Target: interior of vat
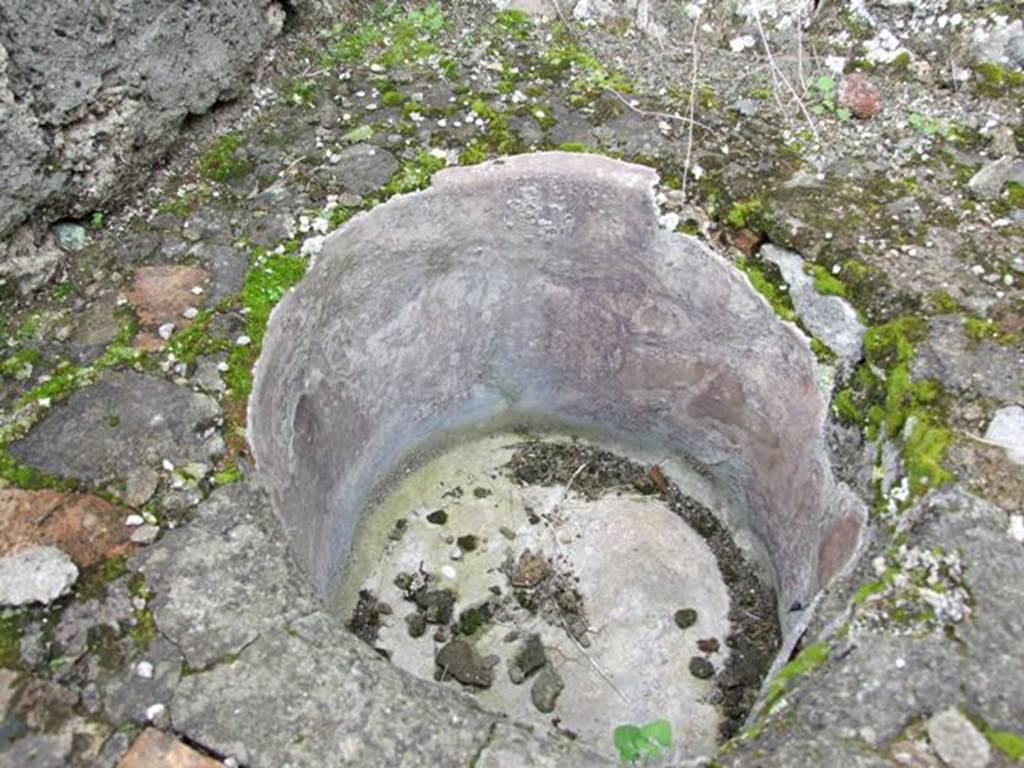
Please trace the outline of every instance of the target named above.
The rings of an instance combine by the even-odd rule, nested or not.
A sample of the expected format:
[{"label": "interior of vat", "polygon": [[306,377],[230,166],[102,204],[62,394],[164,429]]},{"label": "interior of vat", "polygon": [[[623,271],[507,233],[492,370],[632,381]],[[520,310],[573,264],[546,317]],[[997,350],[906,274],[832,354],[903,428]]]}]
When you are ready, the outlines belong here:
[{"label": "interior of vat", "polygon": [[[694,239],[660,229],[651,169],[593,156],[543,152],[439,173],[426,191],[403,196],[356,218],[328,239],[304,281],[279,304],[269,326],[250,404],[250,440],[295,554],[322,597],[352,616],[368,583],[377,585],[363,609],[373,609],[385,588],[424,568],[404,568],[438,541],[435,583],[401,586],[378,621],[408,635],[407,617],[432,609],[415,601],[420,586],[436,592],[448,577],[456,597],[468,562],[494,552],[484,572],[506,574],[510,593],[536,588],[514,583],[513,571],[524,551],[542,552],[555,574],[567,562],[574,580],[619,541],[636,544],[627,557],[607,558],[590,578],[594,590],[643,583],[638,563],[673,560],[650,549],[688,536],[669,513],[673,494],[709,510],[774,595],[783,656],[796,639],[818,592],[855,555],[864,519],[864,507],[831,473],[824,442],[828,396],[820,387],[809,345],[794,327],[780,321],[738,270]],[[699,580],[708,592],[723,566],[712,557],[704,571],[663,573],[649,582],[671,585],[666,595],[639,588],[636,601],[663,604],[648,617],[664,663],[652,684],[672,700],[692,658],[713,660],[711,672],[688,670],[701,683],[686,695],[714,716],[674,712],[672,726],[704,747],[720,730],[722,683],[742,629],[728,620],[737,593],[719,590],[720,611],[708,610],[706,632],[688,635],[670,607],[688,608],[685,590]],[[522,489],[500,469],[530,443],[607,449],[654,484],[654,488],[615,488],[610,503],[583,497],[570,472]],[[416,653],[393,644],[387,651],[399,667],[474,691],[495,708],[519,711],[483,694],[473,671],[454,681],[452,646],[456,639],[493,665],[485,633],[467,632],[461,613],[484,604],[480,595],[459,605]],[[614,709],[608,701],[650,699],[650,690],[623,696],[638,665],[626,658],[617,682],[571,631],[566,631],[595,681],[588,690],[614,716],[637,722],[660,715],[640,707]],[[563,542],[545,515],[514,530],[499,514],[479,536],[488,546],[462,547],[463,531],[441,531],[429,515],[440,510],[479,524],[501,506],[528,516],[527,508],[583,522]],[[503,665],[524,651],[534,628],[519,623]],[[487,509],[447,496],[456,486],[486,491]],[[558,729],[571,730],[558,707],[574,697],[566,690],[543,716]],[[720,641],[721,649],[693,654],[694,639]],[[400,518],[418,534],[389,535]],[[618,521],[603,538],[586,539],[610,519]]]}]

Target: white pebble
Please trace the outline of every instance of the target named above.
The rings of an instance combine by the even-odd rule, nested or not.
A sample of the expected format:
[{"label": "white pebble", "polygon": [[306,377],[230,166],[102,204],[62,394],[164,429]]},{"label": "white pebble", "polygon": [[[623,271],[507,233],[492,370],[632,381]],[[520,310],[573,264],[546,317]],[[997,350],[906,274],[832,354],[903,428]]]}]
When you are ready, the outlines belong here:
[{"label": "white pebble", "polygon": [[194,319],[199,313],[197,308],[193,307],[188,307],[182,312],[182,316],[187,319]]},{"label": "white pebble", "polygon": [[132,514],[127,517],[125,521],[125,525],[129,527],[136,527],[141,526],[144,522],[144,518],[140,515],[136,514]]},{"label": "white pebble", "polygon": [[236,345],[243,347],[248,346],[251,342],[251,338],[246,335],[240,335],[236,340]]},{"label": "white pebble", "polygon": [[152,679],[154,672],[154,668],[151,662],[143,660],[136,665],[136,673],[140,678],[147,679]]},{"label": "white pebble", "polygon": [[175,325],[172,323],[167,323],[162,325],[158,329],[158,334],[162,340],[166,340],[170,339],[175,329]]},{"label": "white pebble", "polygon": [[457,574],[456,570],[451,565],[446,565],[441,568],[441,573],[443,577],[450,580],[454,580]]},{"label": "white pebble", "polygon": [[153,722],[163,714],[166,709],[165,705],[161,703],[157,703],[147,708],[145,714],[148,721]]}]

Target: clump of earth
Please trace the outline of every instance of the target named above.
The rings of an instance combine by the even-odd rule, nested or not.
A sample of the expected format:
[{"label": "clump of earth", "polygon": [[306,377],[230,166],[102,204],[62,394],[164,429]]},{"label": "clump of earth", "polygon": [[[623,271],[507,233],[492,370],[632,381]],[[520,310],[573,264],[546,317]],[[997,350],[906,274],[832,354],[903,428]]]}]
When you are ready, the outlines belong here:
[{"label": "clump of earth", "polygon": [[717,512],[684,494],[657,466],[647,467],[582,442],[498,434],[469,442],[421,464],[390,489],[367,516],[355,544],[340,605],[351,631],[397,665],[420,677],[461,688],[517,720],[537,723],[610,753],[616,726],[665,719],[673,725],[674,741],[685,754],[706,754],[741,727],[780,642],[774,594],[761,580],[750,556],[738,547]]}]

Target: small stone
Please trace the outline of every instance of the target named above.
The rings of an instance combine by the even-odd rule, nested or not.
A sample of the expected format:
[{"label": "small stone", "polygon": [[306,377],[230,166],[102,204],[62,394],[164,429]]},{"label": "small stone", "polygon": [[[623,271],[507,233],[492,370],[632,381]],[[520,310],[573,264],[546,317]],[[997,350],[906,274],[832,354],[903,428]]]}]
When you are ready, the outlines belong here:
[{"label": "small stone", "polygon": [[157,332],[159,337],[165,341],[169,340],[173,334],[175,329],[175,323],[164,323],[158,327]]},{"label": "small stone", "polygon": [[443,525],[447,522],[448,516],[445,510],[439,509],[427,515],[427,521],[436,525]]},{"label": "small stone", "polygon": [[708,638],[706,639],[699,639],[697,642],[697,646],[700,651],[707,654],[716,653],[720,647],[719,641],[715,638]]},{"label": "small stone", "polygon": [[71,558],[59,548],[52,546],[31,546],[16,551],[0,559],[0,606],[19,606],[37,603],[48,604],[67,593],[78,578],[78,570]]},{"label": "small stone", "polygon": [[518,587],[532,588],[550,575],[552,570],[550,564],[545,556],[539,553],[533,553],[528,549],[521,553],[512,573],[511,578],[512,585]]},{"label": "small stone", "polygon": [[142,467],[130,472],[125,481],[124,501],[130,506],[136,508],[145,504],[154,495],[159,483],[159,475],[155,470],[149,467]]},{"label": "small stone", "polygon": [[869,119],[881,112],[881,99],[877,88],[863,75],[859,73],[852,73],[845,78],[840,104],[848,109],[856,116],[863,119]]},{"label": "small stone", "polygon": [[475,498],[480,499],[486,498],[492,495],[492,491],[489,489],[481,487],[477,487],[473,489],[473,494]]},{"label": "small stone", "polygon": [[950,708],[934,715],[928,721],[926,727],[929,739],[941,759],[951,768],[984,768],[990,760],[990,748],[987,740],[966,717],[955,708]]},{"label": "small stone", "polygon": [[494,675],[492,670],[486,667],[481,656],[472,645],[462,639],[454,639],[441,649],[435,659],[438,670],[439,680],[453,678],[464,684],[482,688],[489,688],[493,682]]},{"label": "small stone", "polygon": [[510,541],[515,539],[516,533],[509,528],[505,526],[501,526],[499,529],[500,534]]},{"label": "small stone", "polygon": [[199,312],[196,307],[187,307],[182,313],[182,317],[189,320],[193,319],[197,317]]},{"label": "small stone", "polygon": [[986,440],[1001,445],[1005,450],[1010,461],[1019,465],[1024,465],[1024,408],[1017,405],[1012,405],[1000,409],[996,411],[988,427],[984,436]]},{"label": "small stone", "polygon": [[235,342],[237,346],[244,347],[249,345],[252,341],[250,337],[246,335],[241,335],[237,337]]},{"label": "small stone", "polygon": [[160,531],[159,525],[145,524],[136,528],[131,535],[130,540],[134,543],[144,545],[152,544],[158,538]]},{"label": "small stone", "polygon": [[[118,768],[156,768],[162,766],[178,766],[190,768],[220,768],[221,763],[197,752],[171,736],[153,728],[148,728],[136,738],[131,747],[118,764]],[[152,719],[153,723],[160,717],[160,712]],[[147,713],[155,707],[164,705],[154,705]]]},{"label": "small stone", "polygon": [[464,552],[472,552],[476,550],[479,544],[479,539],[476,535],[469,534],[457,538],[456,543],[459,549]]},{"label": "small stone", "polygon": [[450,558],[455,561],[458,561],[462,559],[462,550],[457,547],[450,552]]},{"label": "small stone", "polygon": [[518,685],[522,683],[546,664],[547,660],[543,645],[539,634],[531,634],[509,662],[508,667],[511,682]]},{"label": "small stone", "polygon": [[86,246],[88,241],[88,235],[86,229],[80,225],[69,223],[62,223],[54,226],[54,231],[61,249],[75,252],[83,250]]},{"label": "small stone", "polygon": [[125,520],[125,525],[129,527],[138,527],[143,525],[145,521],[141,515],[137,514],[130,514]]},{"label": "small stone", "polygon": [[154,668],[151,662],[144,660],[137,663],[135,670],[138,677],[145,679],[152,679],[154,674]]},{"label": "small stone", "polygon": [[455,602],[455,594],[449,589],[428,590],[424,588],[417,592],[414,598],[416,605],[423,612],[426,623],[446,625],[451,619]]},{"label": "small stone", "polygon": [[547,664],[537,676],[531,688],[531,701],[539,712],[546,714],[550,713],[554,710],[557,699],[564,688],[564,682],[551,665]]},{"label": "small stone", "polygon": [[689,608],[685,608],[676,611],[673,617],[675,624],[681,629],[686,629],[692,626],[696,623],[698,616],[696,610]]},{"label": "small stone", "polygon": [[707,679],[713,676],[715,671],[713,664],[705,658],[695,656],[690,659],[689,666],[689,670],[692,675],[699,679]]},{"label": "small stone", "polygon": [[984,199],[995,199],[999,197],[1014,164],[1013,158],[1004,156],[982,167],[968,182],[968,187],[977,198]]},{"label": "small stone", "polygon": [[450,580],[454,580],[456,578],[457,574],[456,570],[450,565],[446,565],[441,568],[441,573],[443,577]]},{"label": "small stone", "polygon": [[418,612],[407,615],[405,619],[409,636],[413,638],[418,638],[425,634],[427,623],[423,615]]}]

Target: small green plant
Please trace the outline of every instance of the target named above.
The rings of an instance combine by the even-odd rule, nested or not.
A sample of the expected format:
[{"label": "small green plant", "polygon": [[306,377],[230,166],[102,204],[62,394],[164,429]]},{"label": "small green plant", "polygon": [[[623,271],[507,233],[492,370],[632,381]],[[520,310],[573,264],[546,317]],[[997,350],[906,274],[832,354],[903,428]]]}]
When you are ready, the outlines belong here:
[{"label": "small green plant", "polygon": [[916,112],[912,112],[908,118],[908,123],[910,127],[927,136],[940,135],[945,135],[948,129],[943,123],[929,116]]},{"label": "small green plant", "polygon": [[221,183],[246,176],[252,169],[251,163],[239,156],[239,151],[246,141],[242,136],[235,134],[227,134],[219,139],[199,160],[199,168],[202,174],[211,180]]},{"label": "small green plant", "polygon": [[1019,734],[1011,731],[990,730],[985,730],[985,735],[989,742],[1003,753],[1011,760],[1017,762],[1024,762],[1024,735]]},{"label": "small green plant", "polygon": [[627,724],[618,726],[613,733],[613,742],[623,762],[630,763],[636,762],[645,756],[655,757],[671,747],[672,739],[672,732],[670,723],[666,720],[658,720],[646,725],[638,726]]},{"label": "small green plant", "polygon": [[95,211],[90,218],[90,226],[95,230],[101,229],[104,225],[105,217],[103,211]]},{"label": "small green plant", "polygon": [[839,105],[837,89],[835,78],[830,75],[822,75],[816,79],[809,88],[805,97],[811,106],[811,111],[816,115],[833,114],[842,121],[849,120],[851,116],[850,110]]}]

